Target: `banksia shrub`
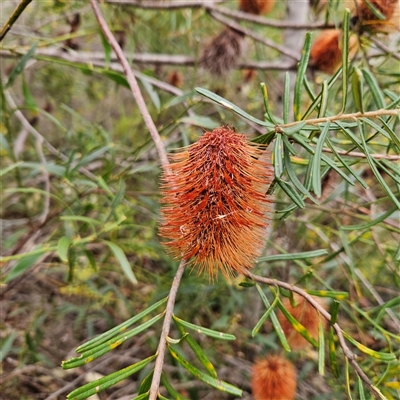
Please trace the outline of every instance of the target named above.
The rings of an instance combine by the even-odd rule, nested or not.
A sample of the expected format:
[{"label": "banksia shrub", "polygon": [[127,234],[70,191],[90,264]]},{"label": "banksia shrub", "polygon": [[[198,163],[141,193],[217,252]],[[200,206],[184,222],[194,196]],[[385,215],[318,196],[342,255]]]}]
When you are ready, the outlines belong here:
[{"label": "banksia shrub", "polygon": [[266,14],[270,12],[273,8],[275,4],[275,0],[240,0],[239,9],[242,11],[258,15]]},{"label": "banksia shrub", "polygon": [[[368,0],[368,5],[366,1],[362,0],[357,4],[357,8],[355,18],[359,22],[361,30],[368,30],[374,32],[387,32],[395,29],[399,29],[400,21],[399,4],[399,0]],[[372,10],[371,6],[382,15],[384,19],[379,18]]]},{"label": "banksia shrub", "polygon": [[274,355],[257,361],[252,368],[252,373],[251,384],[253,396],[255,400],[294,400],[296,391],[296,371],[294,365],[286,359],[278,355]]},{"label": "banksia shrub", "polygon": [[[341,30],[333,29],[331,30],[326,30],[313,42],[310,53],[310,66],[315,69],[330,74],[335,73],[342,63],[342,54],[340,38],[341,34]],[[357,50],[357,39],[352,36],[349,41],[349,57],[352,58],[355,54]]]},{"label": "banksia shrub", "polygon": [[208,70],[213,74],[217,75],[221,75],[235,67],[242,52],[244,38],[243,34],[230,28],[226,28],[206,46],[199,60],[199,65]]},{"label": "banksia shrub", "polygon": [[[322,323],[324,328],[326,327],[327,323],[326,319],[318,313],[318,311],[300,295],[294,294],[295,307],[292,306],[289,299],[284,299],[283,304],[287,310],[297,321],[301,323],[316,340],[318,340],[319,323]],[[310,343],[297,332],[283,314],[280,311],[277,316],[289,344],[293,350],[300,350],[309,347]],[[313,298],[320,304],[325,308],[325,304],[318,298]]]},{"label": "banksia shrub", "polygon": [[164,205],[161,209],[161,224],[159,232],[162,237],[169,239],[165,244],[168,253],[178,259],[191,259],[193,265],[199,267],[199,272],[205,271],[213,280],[220,270],[227,279],[236,273],[244,273],[251,268],[262,250],[267,227],[269,223],[270,198],[266,197],[266,192],[273,179],[273,173],[269,159],[266,153],[247,141],[244,135],[237,133],[228,127],[219,127],[210,132],[205,132],[198,142],[187,147],[172,156],[171,173],[164,173],[161,187]]}]

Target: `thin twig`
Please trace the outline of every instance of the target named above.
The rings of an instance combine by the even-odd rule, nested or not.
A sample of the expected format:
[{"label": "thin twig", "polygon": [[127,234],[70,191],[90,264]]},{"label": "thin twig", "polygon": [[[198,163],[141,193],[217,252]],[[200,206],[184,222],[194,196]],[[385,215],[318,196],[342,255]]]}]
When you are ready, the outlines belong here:
[{"label": "thin twig", "polygon": [[[319,118],[304,120],[308,125],[317,125],[321,123],[334,121],[339,120],[350,120],[348,119],[356,120],[362,118],[377,118],[381,116],[386,115],[396,116],[400,114],[400,109],[389,110],[385,109],[379,109],[379,110],[362,113],[360,112],[348,114],[339,114],[335,116]],[[298,122],[293,122],[286,124],[279,125],[278,128],[287,128],[298,124],[304,121],[296,121]]]},{"label": "thin twig", "polygon": [[149,400],[156,400],[159,392],[159,388],[161,376],[164,360],[167,342],[166,341],[169,333],[176,296],[183,273],[186,266],[186,260],[182,260],[179,266],[170,289],[168,300],[166,307],[166,313],[164,319],[160,340],[157,351],[157,357],[155,363],[154,371],[149,395]]},{"label": "thin twig", "polygon": [[300,54],[295,53],[283,46],[278,44],[273,41],[266,38],[255,33],[251,30],[243,27],[237,23],[226,18],[215,12],[209,13],[217,20],[225,25],[230,27],[237,31],[242,33],[265,45],[266,46],[272,48],[285,55],[297,61],[300,59]]},{"label": "thin twig", "polygon": [[22,13],[32,0],[21,0],[17,7],[12,14],[1,30],[0,33],[0,43],[17,20]]},{"label": "thin twig", "polygon": [[136,79],[126,58],[120,46],[108,26],[103,16],[96,0],[90,0],[95,16],[105,37],[116,54],[123,68],[134,98],[139,108],[139,110],[147,127],[154,142],[161,162],[166,171],[169,172],[169,163],[166,151],[164,145],[151,116],[148,110]]},{"label": "thin twig", "polygon": [[[376,154],[370,154],[371,157],[375,159],[383,159],[391,161],[396,161],[400,160],[400,155],[396,155]],[[349,152],[342,150],[336,150],[336,153],[342,155],[360,158],[367,158],[367,155],[363,153],[359,152],[355,152],[349,151]],[[333,153],[333,150],[329,148],[323,148],[322,151],[325,152],[329,153]]]},{"label": "thin twig", "polygon": [[[81,51],[61,52],[59,47],[44,49],[37,49],[33,58],[40,59],[46,57],[51,57],[57,59],[61,59],[76,63],[91,64],[94,66],[108,67],[115,70],[115,66],[112,62],[111,65],[106,65],[104,61],[104,52],[85,52]],[[177,65],[193,67],[197,65],[196,57],[184,55],[155,54],[151,53],[135,53],[133,54],[126,54],[126,57],[132,60],[132,63],[142,64],[165,65]],[[237,64],[237,69],[279,70],[278,71],[296,70],[296,62],[290,63],[286,63],[279,61],[272,62],[268,61],[256,61],[246,60]],[[26,54],[26,50],[18,49],[6,50],[8,49],[0,49],[0,57],[14,57],[16,53],[22,55]],[[111,61],[117,60],[116,56],[112,54]],[[153,79],[148,76],[144,76],[148,80]],[[133,70],[132,71],[138,78],[138,74]],[[154,85],[162,88],[159,84]]]},{"label": "thin twig", "polygon": [[370,36],[368,37],[375,45],[386,53],[390,55],[398,60],[400,60],[400,53],[398,53],[394,50],[391,49],[384,44],[382,43],[376,38],[372,35],[368,35]]},{"label": "thin twig", "polygon": [[[265,278],[248,272],[246,276],[258,282],[273,286],[278,286],[296,293],[300,295],[318,311],[323,317],[329,321],[331,320],[331,315],[309,294],[300,288],[289,283],[269,278]],[[349,361],[358,375],[377,399],[381,399],[384,398],[380,392],[372,383],[368,377],[360,367],[356,361],[356,356],[347,345],[341,329],[337,323],[331,325],[335,331],[339,341],[339,344],[342,349],[345,356]]]}]

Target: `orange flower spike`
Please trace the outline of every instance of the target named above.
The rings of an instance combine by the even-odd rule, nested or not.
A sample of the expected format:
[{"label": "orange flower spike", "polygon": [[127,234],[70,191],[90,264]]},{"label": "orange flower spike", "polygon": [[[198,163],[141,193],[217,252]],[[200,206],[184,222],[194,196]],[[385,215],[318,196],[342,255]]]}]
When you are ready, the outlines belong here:
[{"label": "orange flower spike", "polygon": [[296,392],[296,379],[297,375],[294,365],[288,360],[278,355],[274,355],[257,361],[252,368],[252,373],[251,384],[253,396],[255,400],[294,400]]},{"label": "orange flower spike", "polygon": [[251,268],[262,251],[266,229],[269,223],[269,215],[271,200],[265,194],[273,179],[273,173],[269,157],[266,153],[247,141],[244,135],[237,133],[228,127],[219,127],[210,132],[205,132],[199,141],[172,156],[171,174],[163,173],[161,190],[163,197],[162,201],[160,235],[170,241],[165,242],[166,251],[175,258],[190,258],[193,265],[199,267],[199,272],[205,271],[213,280],[220,270],[227,279],[238,273],[244,273]]},{"label": "orange flower spike", "polygon": [[399,12],[400,4],[399,0],[369,0],[370,4],[385,17],[385,21],[378,18],[366,3],[364,0],[361,0],[357,6],[356,15],[360,21],[362,29],[366,29],[372,32],[388,32],[395,29],[400,30],[400,19]]},{"label": "orange flower spike", "polygon": [[[294,298],[296,305],[294,308],[290,303],[290,299],[285,298],[282,303],[292,316],[303,325],[316,340],[318,340],[319,323],[322,323],[324,328],[326,328],[327,322],[325,318],[319,314],[317,310],[300,295],[294,294]],[[291,324],[280,311],[277,316],[289,344],[293,350],[300,350],[311,346],[309,342],[295,330]],[[322,302],[319,298],[315,297],[314,298],[319,304],[325,308],[326,304]]]}]

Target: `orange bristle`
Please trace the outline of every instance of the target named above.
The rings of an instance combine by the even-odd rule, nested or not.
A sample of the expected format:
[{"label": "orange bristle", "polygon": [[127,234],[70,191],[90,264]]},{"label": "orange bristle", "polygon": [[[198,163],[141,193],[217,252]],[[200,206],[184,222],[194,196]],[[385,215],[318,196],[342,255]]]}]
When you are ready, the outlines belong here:
[{"label": "orange bristle", "polygon": [[266,14],[270,12],[273,8],[275,4],[275,0],[240,0],[239,9],[242,11],[258,15]]},{"label": "orange bristle", "polygon": [[[284,299],[283,304],[292,316],[305,327],[312,336],[318,341],[318,335],[320,321],[325,329],[327,323],[326,319],[320,315],[316,309],[306,300],[301,296],[294,294],[295,307],[292,306],[289,299]],[[294,350],[300,350],[309,347],[310,343],[297,332],[283,314],[280,311],[277,316],[283,330],[290,346]],[[321,302],[318,298],[314,298],[321,306],[325,307],[325,304]]]},{"label": "orange bristle", "polygon": [[387,32],[395,29],[399,29],[399,8],[400,4],[399,0],[369,0],[369,3],[386,18],[384,20],[380,19],[370,8],[364,0],[362,0],[357,6],[356,16],[357,16],[362,30],[365,29],[374,32]]},{"label": "orange bristle", "polygon": [[338,69],[341,64],[342,60],[342,52],[339,46],[340,30],[325,30],[313,43],[311,48],[310,55],[310,65],[317,70],[331,74],[332,74]]},{"label": "orange bristle", "polygon": [[274,355],[257,361],[252,368],[252,373],[251,384],[253,396],[255,400],[294,400],[296,392],[296,371],[294,365],[286,359],[278,355]]},{"label": "orange bristle", "polygon": [[165,243],[167,252],[175,258],[191,259],[193,265],[199,267],[199,272],[205,271],[212,279],[216,278],[219,270],[228,279],[236,273],[244,273],[251,268],[261,253],[264,243],[266,229],[269,223],[270,199],[265,194],[273,179],[273,173],[269,157],[267,161],[265,152],[249,143],[244,136],[227,127],[219,127],[210,132],[205,132],[198,142],[193,144],[176,154],[172,155],[171,174],[164,173],[162,187],[162,203],[166,204],[161,209],[162,220],[159,235],[170,240]]}]

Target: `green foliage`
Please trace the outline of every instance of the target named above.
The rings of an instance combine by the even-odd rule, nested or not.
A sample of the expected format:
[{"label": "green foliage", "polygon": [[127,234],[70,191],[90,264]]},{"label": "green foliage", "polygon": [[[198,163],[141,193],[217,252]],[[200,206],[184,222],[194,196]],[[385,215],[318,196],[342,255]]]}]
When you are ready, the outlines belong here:
[{"label": "green foliage", "polygon": [[[347,362],[332,324],[339,323],[348,346],[357,356],[357,363],[387,400],[398,396],[399,341],[398,324],[400,190],[398,60],[385,52],[371,58],[364,47],[364,56],[349,62],[350,12],[339,9],[339,2],[329,2],[325,18],[342,21],[342,67],[331,77],[307,72],[313,35],[307,34],[295,79],[287,72],[283,78],[273,71],[258,71],[253,82],[244,83],[240,70],[218,80],[195,68],[145,66],[137,77],[156,126],[169,150],[193,143],[203,131],[224,124],[232,125],[260,147],[269,145],[275,179],[268,192],[276,198],[272,220],[273,230],[254,270],[258,274],[294,284],[313,296],[324,298],[330,306],[331,323],[326,333],[320,323],[316,338],[284,308],[282,297],[294,298],[289,289],[271,285],[268,292],[251,278],[211,283],[193,271],[184,274],[174,310],[172,328],[167,340],[166,365],[161,377],[161,398],[196,399],[213,390],[220,399],[236,398],[250,391],[248,364],[264,353],[284,349],[301,370],[298,389],[304,398],[371,398],[370,390]],[[30,363],[47,370],[50,377],[61,376],[48,385],[35,377],[35,385],[50,395],[71,378],[58,368],[63,359],[63,369],[81,367],[79,374],[93,366],[103,375],[81,383],[67,397],[71,399],[85,399],[104,390],[104,396],[131,396],[136,399],[148,399],[167,296],[177,265],[165,255],[157,235],[160,169],[154,146],[129,90],[127,79],[116,66],[111,49],[90,11],[77,1],[38,2],[25,21],[32,32],[6,36],[3,53],[16,59],[2,59],[0,140],[2,200],[2,285],[5,301],[0,358],[10,379],[3,388],[9,398],[31,398],[30,387],[14,372]],[[113,32],[124,31],[126,53],[191,54],[197,59],[202,47],[196,38],[205,39],[220,28],[204,9],[154,10],[108,5],[103,7]],[[280,312],[289,320],[294,329],[314,346],[310,356],[292,351],[276,314]],[[249,49],[249,58],[279,60],[279,54],[256,45]],[[170,71],[184,74],[183,90],[165,86]],[[72,33],[64,15],[70,16],[79,11],[83,24]],[[302,383],[319,373],[322,378],[310,394]],[[278,41],[282,40],[281,30],[254,26]],[[91,61],[73,57],[74,53],[91,52]],[[69,38],[79,44],[77,51],[66,48]],[[62,44],[67,52],[42,52]],[[240,379],[227,371],[239,369]],[[272,16],[284,13],[281,4]],[[26,137],[24,120],[30,127]],[[78,357],[68,353],[75,347]],[[101,58],[93,53],[101,49]],[[292,105],[291,80],[294,84]]]}]

